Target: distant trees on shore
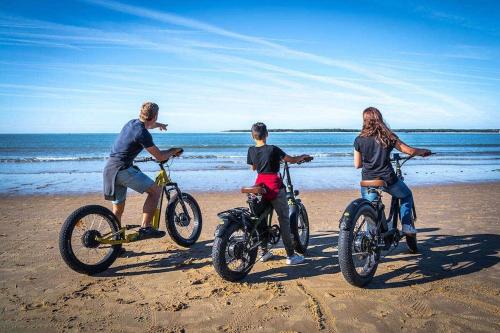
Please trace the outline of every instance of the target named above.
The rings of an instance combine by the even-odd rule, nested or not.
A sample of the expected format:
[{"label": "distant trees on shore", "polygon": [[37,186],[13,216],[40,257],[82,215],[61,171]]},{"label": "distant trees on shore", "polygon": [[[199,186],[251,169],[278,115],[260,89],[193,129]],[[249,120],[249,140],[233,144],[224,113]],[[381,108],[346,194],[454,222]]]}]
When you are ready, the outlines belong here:
[{"label": "distant trees on shore", "polygon": [[[500,129],[393,129],[394,132],[407,133],[427,133],[431,132],[433,133],[437,132],[448,133],[500,133]],[[359,132],[361,129],[348,129],[335,128],[331,129],[269,129],[269,132]],[[226,130],[222,132],[250,132],[250,130]]]}]

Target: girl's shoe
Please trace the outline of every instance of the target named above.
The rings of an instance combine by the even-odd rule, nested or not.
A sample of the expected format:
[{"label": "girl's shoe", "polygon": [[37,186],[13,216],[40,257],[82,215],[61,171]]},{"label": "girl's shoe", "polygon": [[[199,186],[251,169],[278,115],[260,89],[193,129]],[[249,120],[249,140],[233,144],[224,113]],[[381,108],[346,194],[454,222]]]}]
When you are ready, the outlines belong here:
[{"label": "girl's shoe", "polygon": [[263,250],[263,254],[260,259],[261,262],[265,262],[272,258],[273,254],[271,250],[267,250],[264,252]]},{"label": "girl's shoe", "polygon": [[407,224],[403,224],[402,227],[402,232],[405,234],[412,236],[416,234],[417,232],[417,230],[411,225]]},{"label": "girl's shoe", "polygon": [[294,265],[302,263],[306,260],[305,259],[304,257],[300,255],[294,254],[293,256],[289,257],[287,257],[286,264],[289,265]]}]

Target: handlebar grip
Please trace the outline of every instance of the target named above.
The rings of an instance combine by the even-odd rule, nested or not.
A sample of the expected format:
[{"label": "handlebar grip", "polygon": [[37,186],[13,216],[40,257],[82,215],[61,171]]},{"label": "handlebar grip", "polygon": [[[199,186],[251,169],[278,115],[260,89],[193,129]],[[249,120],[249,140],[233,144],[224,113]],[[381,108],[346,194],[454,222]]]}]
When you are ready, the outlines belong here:
[{"label": "handlebar grip", "polygon": [[[171,155],[173,157],[178,157],[183,154],[184,150],[183,148],[174,148],[176,147],[169,149],[169,151],[178,150],[176,153]],[[164,160],[163,162],[165,162]]]},{"label": "handlebar grip", "polygon": [[139,163],[146,162],[155,161],[155,159],[151,157],[145,157],[147,158],[138,159],[134,160],[134,163]]},{"label": "handlebar grip", "polygon": [[309,156],[305,158],[301,161],[296,163],[299,164],[306,163],[312,161],[314,158],[311,156]]},{"label": "handlebar grip", "polygon": [[431,152],[427,154],[420,155],[418,155],[422,157],[426,157],[437,154],[435,153]]}]

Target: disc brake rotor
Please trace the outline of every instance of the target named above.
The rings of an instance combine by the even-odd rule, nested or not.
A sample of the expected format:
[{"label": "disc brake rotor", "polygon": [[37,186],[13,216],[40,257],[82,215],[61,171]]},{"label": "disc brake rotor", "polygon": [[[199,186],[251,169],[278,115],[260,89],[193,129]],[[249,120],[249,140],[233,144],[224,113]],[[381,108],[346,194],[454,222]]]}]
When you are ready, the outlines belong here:
[{"label": "disc brake rotor", "polygon": [[190,221],[189,215],[183,212],[175,216],[175,223],[180,226],[182,227],[186,227],[189,225]]},{"label": "disc brake rotor", "polygon": [[366,236],[366,234],[363,230],[361,233],[360,231],[354,241],[354,248],[355,252],[369,252],[372,246],[371,247],[371,242],[370,238]]},{"label": "disc brake rotor", "polygon": [[235,259],[239,260],[243,258],[245,251],[245,246],[244,242],[240,241],[237,241],[230,243],[228,247],[228,252],[229,256]]},{"label": "disc brake rotor", "polygon": [[82,236],[82,243],[85,247],[90,248],[95,248],[99,247],[100,242],[96,239],[101,237],[101,235],[99,231],[95,230],[87,230]]},{"label": "disc brake rotor", "polygon": [[274,225],[270,228],[269,233],[269,242],[273,245],[277,244],[279,242],[280,238],[280,230],[279,226],[275,225]]}]

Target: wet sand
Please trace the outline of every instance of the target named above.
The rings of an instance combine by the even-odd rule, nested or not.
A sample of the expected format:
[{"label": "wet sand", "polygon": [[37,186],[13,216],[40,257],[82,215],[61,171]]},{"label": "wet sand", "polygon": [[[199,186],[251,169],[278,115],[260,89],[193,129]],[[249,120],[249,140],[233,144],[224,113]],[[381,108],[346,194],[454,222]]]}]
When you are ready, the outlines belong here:
[{"label": "wet sand", "polygon": [[[85,204],[101,204],[110,207],[99,195],[0,197],[0,332],[93,332],[99,330],[114,332],[376,332],[500,332],[500,183],[466,184],[415,188],[414,192],[419,216],[419,254],[408,254],[403,243],[382,261],[372,283],[364,289],[349,286],[339,271],[336,248],[338,232],[338,220],[345,206],[359,194],[355,191],[338,191],[304,192],[301,196],[309,212],[312,233],[306,264],[293,267],[285,266],[283,249],[279,247],[276,258],[266,263],[258,263],[242,283],[228,283],[218,277],[211,264],[211,245],[219,211],[245,205],[245,197],[237,193],[193,193],[203,210],[204,228],[198,243],[190,249],[179,248],[167,237],[160,240],[149,240],[126,245],[126,256],[119,259],[105,272],[93,277],[78,274],[66,267],[59,254],[58,235],[63,221],[74,209]],[[135,224],[139,221],[143,197],[130,195],[124,217],[124,224]]]}]

